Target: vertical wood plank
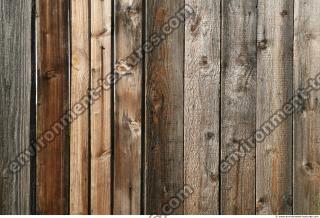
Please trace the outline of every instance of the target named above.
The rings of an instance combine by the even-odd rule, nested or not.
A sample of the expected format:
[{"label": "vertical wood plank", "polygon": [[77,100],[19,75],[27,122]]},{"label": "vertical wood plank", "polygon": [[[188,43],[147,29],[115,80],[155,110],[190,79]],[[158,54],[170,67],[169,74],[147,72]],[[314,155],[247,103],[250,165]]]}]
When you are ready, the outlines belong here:
[{"label": "vertical wood plank", "polygon": [[[80,101],[84,96],[88,96],[90,81],[89,82],[90,76],[89,65],[90,61],[89,38],[89,0],[72,0],[71,3],[71,70],[71,97],[71,106],[72,108],[79,103],[88,108],[88,102]],[[79,117],[71,123],[70,130],[70,214],[88,214],[89,210],[89,138],[89,125],[88,112],[87,110],[77,116]]]},{"label": "vertical wood plank", "polygon": [[[146,179],[146,214],[163,214],[162,206],[183,189],[184,177],[183,152],[183,107],[184,103],[183,99],[184,56],[184,25],[181,25],[178,29],[174,30],[162,43],[159,47],[155,48],[147,57],[146,86],[146,160],[147,164]],[[149,0],[147,3],[147,39],[151,37],[154,33],[160,33],[162,27],[184,4],[184,0]],[[179,205],[181,206],[172,212],[174,214],[183,214],[183,205]]]},{"label": "vertical wood plank", "polygon": [[[320,149],[319,144],[320,140],[319,131],[320,128],[319,91],[311,91],[309,100],[305,101],[301,110],[295,113],[294,126],[294,214],[313,214],[315,215],[320,213]],[[319,20],[320,14],[320,2],[316,0],[295,0],[295,20],[294,59],[294,90],[310,87],[308,79],[315,78],[319,73],[319,69],[320,57],[319,53],[320,47],[320,40],[319,36],[320,30],[320,24]]]},{"label": "vertical wood plank", "polygon": [[115,55],[117,62],[115,70],[119,75],[129,74],[121,79],[115,86],[115,152],[114,183],[114,214],[140,214],[141,204],[140,206],[141,190],[141,120],[142,122],[141,111],[142,66],[140,63],[136,65],[127,58],[133,51],[141,46],[142,38],[142,0],[115,0],[116,10],[116,18],[115,31],[116,35],[115,44]]},{"label": "vertical wood plank", "polygon": [[[1,122],[0,129],[0,136],[1,140],[0,151],[0,168],[1,172],[0,185],[0,214],[30,214],[30,208],[29,196],[30,192],[30,165],[23,166],[18,162],[9,162],[17,158],[15,157],[30,146],[29,136],[30,112],[31,78],[31,14],[32,2],[25,0],[14,0],[12,1],[0,0],[0,21],[1,25],[0,30],[0,70],[1,68],[0,81],[1,86],[0,97],[1,102],[0,111],[0,118]],[[16,169],[22,170],[16,172]]]},{"label": "vertical wood plank", "polygon": [[[254,133],[256,121],[255,117],[256,113],[255,103],[256,105],[256,12],[257,0],[222,0],[222,51],[221,94],[221,157],[224,159],[235,151],[241,152],[240,141],[248,138]],[[221,210],[222,214],[255,214],[255,150],[254,148],[233,166],[232,170],[221,176]]]},{"label": "vertical wood plank", "polygon": [[220,95],[220,1],[194,0],[187,0],[186,3],[195,9],[195,15],[187,20],[185,31],[185,69],[184,92],[185,96],[184,107],[184,174],[185,183],[194,188],[193,194],[184,203],[184,214],[219,214],[219,151]]},{"label": "vertical wood plank", "polygon": [[[293,0],[260,0],[258,6],[258,42],[257,89],[257,130],[276,112],[281,109],[284,104],[288,102],[292,94],[292,86],[293,26]],[[268,131],[259,132],[257,139],[256,158],[257,167],[256,172],[256,210],[257,214],[292,214],[292,118],[286,120],[278,126],[278,118],[275,118],[271,121],[273,126],[277,126],[269,136],[266,136]]]},{"label": "vertical wood plank", "polygon": [[[39,33],[38,76],[38,111],[37,120],[38,130],[37,132],[38,138],[44,133],[51,128],[54,123],[60,120],[60,118],[68,109],[68,38],[68,2],[63,0],[44,0],[39,2],[39,12],[40,20]],[[55,136],[53,140],[46,143],[46,147],[37,154],[37,214],[61,214],[65,213],[65,206],[67,202],[66,195],[64,188],[67,184],[65,177],[66,170],[65,160],[66,144],[67,140],[66,136],[67,130],[63,129],[61,133]]]},{"label": "vertical wood plank", "polygon": [[[105,87],[109,89],[103,90],[102,89],[100,98],[95,101],[91,108],[91,181],[91,214],[98,215],[111,214],[111,160],[112,147],[111,146],[111,87]],[[100,80],[105,78],[111,71],[111,43],[112,1],[91,0],[91,88],[94,89],[101,86]]]}]

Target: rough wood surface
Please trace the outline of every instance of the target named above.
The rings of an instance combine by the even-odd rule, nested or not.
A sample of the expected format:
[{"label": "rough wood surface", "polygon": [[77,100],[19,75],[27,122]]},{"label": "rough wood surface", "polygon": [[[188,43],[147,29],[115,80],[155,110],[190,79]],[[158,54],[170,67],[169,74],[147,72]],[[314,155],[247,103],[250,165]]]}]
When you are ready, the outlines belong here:
[{"label": "rough wood surface", "polygon": [[[0,76],[0,100],[1,104],[0,109],[0,118],[1,122],[0,129],[0,136],[1,140],[0,151],[0,171],[1,175],[0,180],[0,214],[29,214],[30,210],[29,198],[30,190],[30,169],[29,164],[22,166],[22,170],[14,175],[6,170],[11,162],[15,157],[31,145],[29,140],[31,79],[31,14],[32,2],[25,0],[14,0],[12,1],[0,0],[0,21],[1,25],[0,30],[0,67],[1,71]],[[15,171],[14,163],[10,169]]]},{"label": "rough wood surface", "polygon": [[115,46],[115,53],[116,63],[115,72],[121,75],[126,74],[115,86],[115,147],[114,188],[114,214],[140,214],[141,204],[140,206],[141,190],[141,123],[142,119],[141,114],[141,109],[142,67],[141,63],[135,66],[126,59],[135,49],[140,47],[142,42],[142,0],[115,0],[116,5]]},{"label": "rough wood surface", "polygon": [[195,9],[195,15],[188,19],[185,28],[185,68],[184,93],[184,182],[194,188],[193,194],[184,203],[184,214],[219,214],[219,150],[220,96],[220,1],[194,0],[187,0],[186,3]]},{"label": "rough wood surface", "polygon": [[[294,125],[294,214],[312,214],[316,215],[320,213],[320,139],[319,132],[320,128],[319,91],[311,91],[309,100],[305,101],[301,110],[295,114]],[[294,59],[294,91],[310,86],[308,79],[315,78],[319,73],[319,69],[320,57],[319,53],[320,47],[320,40],[319,36],[320,28],[320,24],[319,20],[320,14],[320,2],[316,0],[295,0],[295,20]]]},{"label": "rough wood surface", "polygon": [[[38,9],[39,23],[38,31],[40,31],[38,42],[39,51],[38,58],[38,87],[37,134],[39,137],[48,130],[50,130],[52,125],[61,119],[59,118],[68,110],[68,22],[68,3],[63,0],[40,0]],[[66,146],[67,139],[66,137],[67,131],[66,127],[59,135],[55,136],[53,141],[46,144],[46,147],[37,153],[37,214],[62,214],[66,212],[67,200],[65,190],[68,182],[65,179],[66,171],[67,167],[65,162]]]},{"label": "rough wood surface", "polygon": [[[284,104],[288,102],[292,94],[292,77],[293,71],[292,67],[293,35],[293,0],[260,0],[258,6],[258,30],[257,44],[258,48],[257,67],[257,129],[259,129],[269,118],[274,113],[281,109]],[[270,136],[267,136],[263,142],[257,142],[256,153],[256,210],[257,214],[292,214],[292,120],[290,117],[274,130]]]},{"label": "rough wood surface", "polygon": [[[166,204],[169,200],[177,195],[177,193],[183,189],[184,178],[183,137],[183,107],[184,103],[183,99],[184,57],[184,24],[167,36],[167,39],[147,56],[146,85],[146,159],[147,163],[146,180],[146,214],[163,214],[162,205]],[[184,5],[184,1],[180,0],[148,0],[147,5],[147,39],[154,33],[160,32],[160,28]],[[173,214],[183,214],[183,202],[177,209],[173,211]]]},{"label": "rough wood surface", "polygon": [[[221,76],[221,157],[224,159],[235,151],[240,151],[240,140],[249,138],[255,132],[256,116],[256,109],[254,105],[256,104],[256,12],[257,0],[224,0],[222,3],[222,28],[221,32],[222,44],[222,51],[221,63],[222,67]],[[221,214],[255,214],[255,149],[254,149],[233,166],[232,170],[225,174],[221,175]]]},{"label": "rough wood surface", "polygon": [[[74,121],[70,124],[70,214],[88,214],[89,210],[89,128],[88,110],[86,110]],[[71,88],[71,108],[78,103],[83,97],[88,95],[90,80],[89,81],[90,75],[89,66],[90,62],[89,43],[89,0],[71,0],[71,51],[71,76],[70,80]],[[88,103],[86,103],[88,109]]]},{"label": "rough wood surface", "polygon": [[[105,87],[110,89],[101,91],[101,97],[91,106],[91,179],[91,214],[98,215],[111,214],[111,182],[112,178],[111,171],[111,155],[112,151],[111,144],[111,87]],[[112,16],[111,12],[112,6],[111,1],[92,0],[91,3],[91,88],[94,89],[101,85],[100,80],[106,77],[111,71],[111,26]]]}]

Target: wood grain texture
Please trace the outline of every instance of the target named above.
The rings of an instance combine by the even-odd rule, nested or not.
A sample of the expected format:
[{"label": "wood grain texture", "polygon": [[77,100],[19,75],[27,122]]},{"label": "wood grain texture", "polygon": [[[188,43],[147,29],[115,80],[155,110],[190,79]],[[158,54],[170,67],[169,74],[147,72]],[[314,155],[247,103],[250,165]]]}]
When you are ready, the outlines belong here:
[{"label": "wood grain texture", "polygon": [[[41,0],[38,7],[39,25],[38,32],[40,30],[38,42],[38,90],[37,133],[38,137],[51,128],[54,123],[60,120],[60,118],[68,109],[68,22],[68,3],[63,0]],[[48,142],[42,151],[37,153],[37,214],[62,214],[66,213],[67,195],[64,188],[67,184],[65,177],[67,167],[65,162],[66,154],[67,131],[65,128],[59,135],[55,136],[53,142]]]},{"label": "wood grain texture", "polygon": [[[259,129],[269,118],[274,113],[281,109],[284,104],[288,102],[292,94],[292,77],[293,71],[292,67],[293,47],[293,0],[261,0],[258,5],[258,34],[257,43],[258,47],[257,68],[257,129]],[[290,117],[274,130],[270,136],[267,136],[263,142],[257,142],[256,153],[256,174],[257,178],[256,183],[256,210],[257,214],[292,214],[292,120]]]},{"label": "wood grain texture", "polygon": [[[146,214],[163,214],[162,205],[166,204],[172,198],[183,189],[184,180],[183,135],[183,109],[184,103],[183,99],[184,55],[184,24],[167,36],[167,38],[160,46],[156,48],[147,56],[146,85],[146,162],[147,166],[146,177]],[[184,1],[180,0],[149,0],[147,3],[147,38],[151,37],[153,33],[158,33],[164,24],[184,6]],[[183,204],[179,204],[179,208],[171,212],[174,214],[183,214]]]},{"label": "wood grain texture", "polygon": [[193,193],[184,203],[184,214],[219,214],[219,150],[220,96],[220,1],[194,0],[187,0],[186,3],[195,9],[195,15],[187,20],[185,30],[185,68],[184,93],[184,182],[195,189]]},{"label": "wood grain texture", "polygon": [[[0,30],[0,67],[1,71],[0,78],[0,99],[1,103],[0,108],[0,118],[1,122],[0,129],[0,136],[1,140],[0,151],[0,168],[1,172],[0,185],[0,214],[30,214],[30,204],[29,200],[30,190],[30,165],[22,166],[17,162],[9,165],[20,153],[30,146],[29,136],[30,132],[30,106],[31,84],[31,14],[32,2],[25,0],[14,0],[12,1],[0,0],[0,21],[1,25]],[[8,166],[15,172],[15,165],[22,169],[14,174],[6,170]]]},{"label": "wood grain texture", "polygon": [[[91,179],[91,214],[98,215],[111,214],[111,183],[112,179],[111,170],[111,155],[112,151],[111,142],[111,87],[106,87],[110,89],[101,91],[101,97],[91,106]],[[111,1],[92,0],[91,3],[91,88],[94,89],[101,85],[100,80],[106,77],[111,71],[111,38],[112,6]]]},{"label": "wood grain texture", "polygon": [[142,40],[142,0],[115,0],[116,7],[115,42],[115,56],[117,63],[115,70],[119,75],[126,74],[115,86],[115,141],[114,194],[114,214],[140,214],[141,207],[140,203],[141,193],[141,122],[142,120],[141,113],[142,66],[140,63],[136,65],[128,60],[127,58],[133,51],[141,46]]},{"label": "wood grain texture", "polygon": [[[319,145],[320,139],[319,132],[320,128],[319,91],[311,91],[309,99],[305,101],[301,110],[295,113],[294,126],[294,214],[313,214],[315,215],[320,213],[320,149]],[[319,34],[320,32],[320,24],[319,20],[320,12],[320,2],[316,0],[295,0],[295,16],[294,61],[294,91],[311,86],[307,79],[315,78],[319,73],[320,54],[319,56],[320,42]]]},{"label": "wood grain texture", "polygon": [[[221,157],[224,159],[235,151],[240,151],[240,140],[249,138],[255,132],[256,116],[256,109],[254,106],[256,103],[256,22],[257,14],[256,10],[257,0],[222,0],[222,55],[221,60],[222,64],[221,81]],[[221,176],[221,214],[255,214],[255,149],[253,148],[249,153],[234,165],[231,171]]]},{"label": "wood grain texture", "polygon": [[[70,130],[70,214],[88,214],[89,210],[89,138],[89,124],[88,111],[86,110],[74,121],[71,123]],[[71,45],[71,83],[71,105],[72,107],[81,101],[82,97],[87,96],[88,94],[90,82],[90,75],[89,66],[90,62],[89,43],[89,0],[71,0],[71,38],[72,36]]]}]

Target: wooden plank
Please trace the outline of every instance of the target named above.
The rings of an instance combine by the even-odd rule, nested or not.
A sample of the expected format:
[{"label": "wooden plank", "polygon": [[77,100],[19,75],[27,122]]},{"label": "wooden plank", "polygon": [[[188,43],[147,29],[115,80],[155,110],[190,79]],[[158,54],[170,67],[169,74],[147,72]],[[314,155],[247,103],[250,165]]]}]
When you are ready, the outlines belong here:
[{"label": "wooden plank", "polygon": [[[54,123],[60,120],[60,117],[68,110],[68,57],[68,2],[61,0],[44,0],[39,2],[39,15],[40,19],[39,24],[39,33],[38,76],[38,100],[37,131],[38,139],[44,133],[51,128]],[[37,153],[37,214],[62,214],[66,212],[65,206],[67,201],[67,196],[64,188],[67,184],[65,177],[67,167],[65,162],[66,146],[67,139],[66,137],[67,131],[65,127],[58,135],[54,135],[54,140],[48,140],[44,149]]]},{"label": "wooden plank", "polygon": [[[146,176],[146,214],[163,214],[162,206],[183,189],[184,177],[183,152],[183,107],[184,103],[183,101],[184,53],[184,25],[181,25],[178,29],[173,31],[161,45],[153,50],[147,57],[146,86],[146,160],[147,167]],[[149,0],[147,3],[147,39],[151,37],[153,33],[158,33],[164,24],[168,21],[170,17],[175,15],[184,4],[184,0]],[[183,214],[183,205],[180,203],[180,207],[171,212],[174,214]]]},{"label": "wooden plank", "polygon": [[29,196],[30,192],[30,166],[28,162],[25,167],[16,161],[12,162],[19,154],[30,146],[29,136],[31,85],[31,14],[32,2],[25,0],[16,0],[12,1],[0,0],[0,21],[1,25],[0,30],[0,66],[1,70],[0,79],[1,86],[0,97],[1,102],[0,111],[0,118],[1,122],[0,129],[1,144],[0,149],[0,168],[1,172],[0,185],[0,214],[30,214],[30,208]]},{"label": "wooden plank", "polygon": [[[90,82],[90,74],[89,67],[90,61],[89,40],[89,1],[85,0],[71,0],[71,55],[71,107],[80,102],[88,108],[88,102],[80,101],[83,97],[88,95],[88,93]],[[89,214],[89,137],[89,126],[88,111],[84,111],[76,120],[71,123],[70,132],[70,214]]]},{"label": "wooden plank", "polygon": [[184,109],[184,174],[185,183],[194,188],[193,194],[185,200],[184,209],[184,214],[219,214],[219,150],[220,94],[220,1],[194,0],[187,0],[186,3],[195,9],[195,15],[188,19],[185,28],[185,52]]},{"label": "wooden plank", "polygon": [[[319,131],[320,128],[319,91],[311,91],[309,100],[305,101],[301,111],[295,113],[294,124],[294,214],[312,214],[316,215],[320,213],[320,150],[319,144],[320,140]],[[320,45],[320,41],[319,37],[320,31],[320,25],[319,21],[320,11],[320,2],[316,0],[295,0],[295,20],[294,59],[294,90],[310,87],[308,79],[316,78],[319,73],[319,67],[320,57],[319,53]]]},{"label": "wooden plank", "polygon": [[116,7],[115,42],[115,57],[117,61],[117,65],[115,69],[116,73],[121,75],[126,73],[131,75],[124,76],[116,85],[115,90],[115,146],[114,189],[114,214],[140,214],[141,204],[140,206],[141,190],[141,123],[142,119],[141,114],[142,65],[140,63],[136,65],[127,58],[133,51],[141,46],[142,38],[142,0],[115,0]]},{"label": "wooden plank", "polygon": [[[261,0],[258,5],[258,29],[257,86],[257,130],[276,112],[281,109],[283,105],[288,102],[292,94],[292,83],[293,29],[293,0]],[[278,126],[278,118],[272,120],[273,126],[277,126],[269,137],[265,132],[259,131],[256,150],[256,210],[257,214],[292,214],[292,119],[287,119]]]},{"label": "wooden plank", "polygon": [[[111,142],[111,87],[105,87],[109,89],[101,91],[101,97],[91,106],[91,189],[91,213],[96,215],[111,214],[111,155],[112,151]],[[111,10],[112,5],[110,1],[93,0],[91,3],[91,88],[95,89],[101,85],[100,80],[106,77],[111,71],[111,29],[112,15]]]},{"label": "wooden plank", "polygon": [[[256,116],[256,110],[255,106],[256,102],[256,13],[257,0],[224,0],[222,8],[222,55],[221,59],[222,63],[221,82],[221,156],[223,160],[235,151],[240,151],[240,140],[249,138],[255,132]],[[241,214],[246,215],[251,214],[255,214],[255,147],[238,161],[237,161],[231,170],[221,176],[221,210],[222,214]]]}]

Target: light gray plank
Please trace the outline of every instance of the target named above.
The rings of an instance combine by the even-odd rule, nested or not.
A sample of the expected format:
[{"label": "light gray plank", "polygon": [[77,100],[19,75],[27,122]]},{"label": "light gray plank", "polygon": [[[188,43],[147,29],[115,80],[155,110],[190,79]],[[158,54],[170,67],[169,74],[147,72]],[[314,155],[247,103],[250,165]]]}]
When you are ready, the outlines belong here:
[{"label": "light gray plank", "polygon": [[185,97],[184,106],[184,174],[185,183],[195,190],[190,197],[186,199],[184,207],[185,214],[219,214],[219,151],[220,93],[220,1],[194,0],[187,0],[186,3],[195,9],[195,15],[187,19],[185,31],[185,69],[184,92]]}]

